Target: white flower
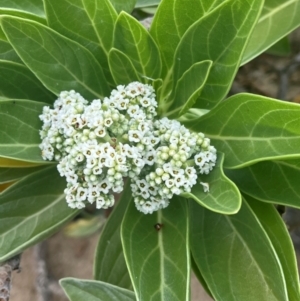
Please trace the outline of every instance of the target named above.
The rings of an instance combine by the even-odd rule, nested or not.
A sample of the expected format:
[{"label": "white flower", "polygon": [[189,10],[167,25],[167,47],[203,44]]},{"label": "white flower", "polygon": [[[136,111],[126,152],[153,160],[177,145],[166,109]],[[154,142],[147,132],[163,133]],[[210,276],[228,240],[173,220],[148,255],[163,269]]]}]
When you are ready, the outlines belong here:
[{"label": "white flower", "polygon": [[205,182],[200,182],[200,183],[203,187],[204,192],[209,192],[209,184]]}]

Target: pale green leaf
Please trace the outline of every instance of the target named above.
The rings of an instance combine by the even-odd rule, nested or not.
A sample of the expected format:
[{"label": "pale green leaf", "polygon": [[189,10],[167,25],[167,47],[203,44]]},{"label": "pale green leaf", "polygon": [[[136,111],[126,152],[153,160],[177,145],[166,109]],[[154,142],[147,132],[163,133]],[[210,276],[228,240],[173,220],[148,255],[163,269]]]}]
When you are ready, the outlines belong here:
[{"label": "pale green leaf", "polygon": [[250,34],[259,16],[263,2],[262,0],[253,0],[249,1],[239,0],[229,0],[224,2],[215,9],[195,23],[188,29],[182,38],[178,46],[175,54],[174,77],[174,83],[176,83],[185,71],[189,69],[194,63],[206,60],[212,60],[213,64],[205,85],[201,93],[199,101],[197,101],[197,107],[208,109],[213,107],[225,97],[229,90],[234,77],[240,64],[243,52],[248,40]]},{"label": "pale green leaf", "polygon": [[[197,202],[208,209],[218,213],[227,214],[232,214],[236,213],[240,209],[241,203],[241,196],[239,191],[235,184],[229,179],[224,175],[223,168],[224,155],[222,153],[218,153],[218,157],[216,165],[212,171],[208,175],[204,175],[198,176],[198,183],[192,187],[191,193],[184,193],[181,195],[193,199]],[[199,182],[207,183],[209,186],[209,192],[204,192],[203,186]]]},{"label": "pale green leaf", "polygon": [[17,10],[21,12],[25,12],[37,15],[43,17],[45,16],[43,2],[43,0],[0,0],[0,8],[3,8]]},{"label": "pale green leaf", "polygon": [[242,64],[244,64],[260,54],[289,33],[300,25],[300,0],[265,0],[265,4],[259,19],[254,29],[248,44],[243,55]]},{"label": "pale green leaf", "polygon": [[193,257],[203,277],[216,301],[256,301],[260,300],[277,301],[288,301],[286,286],[281,265],[269,238],[255,215],[246,202],[244,202],[239,212],[235,215],[230,216],[218,214],[206,209],[195,202],[191,201],[190,204],[191,228],[191,248]]},{"label": "pale green leaf", "polygon": [[300,208],[300,187],[299,183],[300,175],[300,162],[299,158],[294,160],[278,161],[265,161],[237,170],[226,170],[226,174],[234,181],[241,191],[261,201],[275,203],[297,208]]},{"label": "pale green leaf", "polygon": [[21,59],[18,56],[10,44],[6,41],[0,39],[0,60],[13,61],[18,63],[22,63]]},{"label": "pale green leaf", "polygon": [[[174,197],[171,201],[170,205],[165,209],[155,212],[150,215],[146,215],[138,211],[132,201],[128,208],[121,226],[121,236],[125,257],[133,285],[138,300],[157,300],[188,301],[190,297],[190,253],[188,243],[188,220],[186,199],[178,197]],[[156,224],[161,226],[160,230],[155,229]]]},{"label": "pale green leaf", "polygon": [[273,245],[278,256],[283,269],[284,274],[286,282],[289,299],[289,301],[299,301],[300,299],[299,274],[298,275],[297,261],[292,241],[291,240],[290,235],[285,224],[282,219],[273,205],[260,202],[248,196],[246,198],[247,202],[250,206],[259,220],[270,239]]},{"label": "pale green leaf", "polygon": [[82,94],[82,96],[90,100],[103,97],[109,93],[109,89],[107,84],[101,67],[91,53],[79,44],[73,41],[68,39],[47,27],[32,21],[20,19],[15,17],[2,17],[1,20],[2,27],[9,41],[23,61],[49,90],[58,95],[62,91],[73,89]]},{"label": "pale green leaf", "polygon": [[191,121],[185,121],[184,124],[190,129],[197,132],[202,132],[212,139],[212,143],[218,151],[225,153],[225,159],[224,166],[227,168],[240,168],[260,161],[276,159],[278,160],[291,158],[300,157],[300,105],[255,95],[247,94],[239,94],[229,98],[208,113],[197,120]]},{"label": "pale green leaf", "polygon": [[2,98],[13,99],[29,99],[37,101],[49,103],[53,103],[56,97],[56,96],[46,89],[42,84],[36,77],[27,67],[22,64],[10,61],[0,60],[0,79],[1,83],[0,88],[0,95]]},{"label": "pale green leaf", "polygon": [[131,13],[135,6],[137,0],[125,0],[127,1],[121,0],[110,0],[110,1],[115,8],[118,13],[119,13],[123,11],[130,13]]},{"label": "pale green leaf", "polygon": [[114,24],[117,18],[117,13],[109,0],[103,0],[99,1],[91,0],[61,0],[59,1],[45,0],[45,5],[48,23],[50,27],[65,36],[79,43],[83,46],[90,50],[102,67],[106,77],[113,84],[109,70],[108,63],[108,53],[112,46]]},{"label": "pale green leaf", "polygon": [[154,80],[160,77],[161,67],[161,60],[159,51],[157,46],[147,30],[135,19],[129,15],[124,12],[122,12],[119,16],[116,23],[114,35],[114,47],[125,54],[129,58],[132,63],[138,74],[142,79],[143,82],[148,82],[148,77],[150,80]]},{"label": "pale green leaf", "polygon": [[0,100],[0,157],[4,157],[14,159],[43,164],[47,163],[41,158],[41,150],[38,148],[41,141],[39,134],[42,123],[39,119],[39,116],[42,112],[44,103],[26,100]]},{"label": "pale green leaf", "polygon": [[159,5],[158,4],[162,1],[160,0],[137,0],[135,7],[138,8],[153,6]]},{"label": "pale green leaf", "polygon": [[124,257],[120,234],[121,223],[129,202],[133,202],[131,192],[130,186],[128,181],[120,199],[110,215],[102,232],[100,238],[96,251],[94,266],[94,278],[97,280],[103,281],[114,285],[128,289],[132,289],[132,286],[128,271]]},{"label": "pale green leaf", "polygon": [[111,72],[112,75],[117,85],[126,85],[134,81],[138,81],[141,82],[141,77],[138,75],[136,70],[128,56],[123,53],[120,51],[114,48],[113,47],[109,53],[108,60]]},{"label": "pale green leaf", "polygon": [[3,261],[21,252],[30,246],[53,234],[59,227],[78,213],[78,210],[71,209],[67,205],[63,191],[66,185],[65,179],[61,178],[55,166],[45,168],[24,178],[13,185],[0,194],[0,221],[1,225],[0,232],[0,261]]},{"label": "pale green leaf", "polygon": [[84,300],[91,301],[134,301],[136,300],[135,296],[133,292],[110,284],[104,282],[96,281],[83,280],[72,278],[64,278],[60,280],[60,284],[64,290],[70,301],[80,301]]},{"label": "pale green leaf", "polygon": [[36,167],[16,168],[0,168],[0,184],[6,183],[18,180],[30,174],[38,171],[43,168],[45,168],[45,166],[38,166]]}]

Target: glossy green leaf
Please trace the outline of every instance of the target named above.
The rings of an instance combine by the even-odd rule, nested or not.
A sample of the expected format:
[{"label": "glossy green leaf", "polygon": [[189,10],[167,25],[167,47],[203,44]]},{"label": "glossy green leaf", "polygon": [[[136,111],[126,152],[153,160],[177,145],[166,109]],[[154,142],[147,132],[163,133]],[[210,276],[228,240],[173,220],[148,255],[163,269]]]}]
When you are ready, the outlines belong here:
[{"label": "glossy green leaf", "polygon": [[62,0],[56,1],[48,0],[44,0],[48,22],[50,27],[59,33],[79,43],[90,51],[101,65],[107,79],[113,84],[108,65],[108,53],[111,48],[113,40],[113,34],[114,24],[117,18],[117,13],[109,0],[103,0],[99,1],[91,0]]},{"label": "glossy green leaf", "polygon": [[78,213],[78,210],[71,209],[67,205],[63,191],[66,185],[65,179],[61,178],[57,171],[56,166],[52,166],[32,174],[24,178],[13,185],[0,194],[0,221],[1,225],[0,232],[0,261],[3,261],[22,251],[32,245],[53,234],[55,230]]},{"label": "glossy green leaf", "polygon": [[22,63],[21,59],[19,58],[17,54],[12,47],[8,42],[0,39],[0,60],[13,61],[18,63]]},{"label": "glossy green leaf", "polygon": [[216,301],[255,301],[259,300],[278,301],[288,301],[286,286],[281,265],[269,238],[255,215],[245,201],[239,212],[235,215],[230,216],[218,214],[206,209],[195,202],[191,201],[190,206],[191,228],[191,248],[194,259],[213,296]]},{"label": "glossy green leaf", "polygon": [[265,4],[260,17],[254,29],[250,39],[243,56],[242,63],[244,64],[252,59],[267,49],[272,45],[278,41],[300,25],[300,0],[265,0]]},{"label": "glossy green leaf", "polygon": [[212,139],[212,143],[218,151],[225,153],[225,159],[224,166],[227,168],[240,168],[263,160],[284,159],[300,157],[300,106],[296,104],[284,102],[273,99],[255,95],[247,94],[239,94],[229,98],[208,113],[197,120],[183,122],[190,129],[197,132],[202,132]]},{"label": "glossy green leaf", "polygon": [[290,42],[288,36],[285,36],[285,37],[281,39],[268,49],[267,52],[269,54],[281,56],[288,56],[291,52]]},{"label": "glossy green leaf", "polygon": [[60,284],[64,290],[70,301],[80,301],[84,300],[93,301],[134,301],[136,300],[135,296],[133,292],[104,282],[96,281],[83,280],[72,278],[64,278],[60,280]]},{"label": "glossy green leaf", "polygon": [[125,54],[118,50],[114,48],[113,47],[109,53],[109,57],[108,57],[110,69],[115,82],[118,85],[125,85],[130,83],[134,81],[138,81],[141,82],[141,78],[137,73],[137,72],[130,59]]},{"label": "glossy green leaf", "polygon": [[48,91],[36,77],[27,67],[22,64],[10,61],[0,60],[0,79],[1,83],[0,90],[0,95],[2,98],[13,99],[29,99],[37,101],[49,103],[53,103],[56,97],[55,95]]},{"label": "glossy green leaf", "polygon": [[43,0],[0,0],[0,8],[5,8],[18,10],[24,12],[29,12],[29,13],[38,15],[44,17],[45,13],[44,12]]},{"label": "glossy green leaf", "polygon": [[274,205],[264,203],[247,196],[246,199],[247,202],[250,206],[259,220],[270,239],[274,247],[280,261],[282,267],[286,282],[289,300],[290,301],[299,301],[300,299],[299,274],[298,275],[297,261],[293,245],[288,231],[285,224],[275,208]]},{"label": "glossy green leaf", "polygon": [[184,73],[177,83],[175,88],[168,101],[172,104],[166,111],[164,115],[173,117],[182,115],[189,109],[193,106],[199,96],[206,81],[207,80],[212,63],[212,61],[204,61],[202,62],[196,63],[189,69]]},{"label": "glossy green leaf", "polygon": [[128,182],[125,189],[122,194],[121,199],[120,199],[110,215],[102,232],[100,238],[96,251],[94,267],[94,278],[97,280],[103,281],[114,285],[128,289],[132,289],[132,286],[128,271],[124,257],[120,234],[120,229],[122,220],[129,202],[133,202],[129,182]]},{"label": "glossy green leaf", "polygon": [[38,117],[42,113],[42,109],[45,104],[44,103],[26,100],[0,100],[0,156],[3,157],[37,163],[43,164],[47,163],[41,158],[41,151],[38,147],[41,142],[39,132],[42,124]]},{"label": "glossy green leaf", "polygon": [[[218,157],[216,165],[212,171],[207,175],[202,175],[197,178],[201,178],[196,185],[194,185],[190,193],[186,193],[182,194],[183,196],[194,199],[197,202],[206,208],[215,212],[226,214],[232,214],[237,213],[241,206],[241,196],[239,191],[235,184],[229,179],[224,175],[223,168],[224,155],[222,153],[218,153]],[[202,182],[209,185],[209,192],[204,192],[203,186],[199,183]]]},{"label": "glossy green leaf", "polygon": [[[146,215],[138,211],[132,201],[128,208],[121,226],[121,236],[125,257],[133,285],[138,300],[169,300],[188,301],[190,297],[190,253],[188,243],[188,235],[189,237],[188,224],[187,205],[185,199],[178,197],[174,197],[171,201],[170,205],[165,209],[155,212],[150,215]],[[157,223],[161,225],[161,230],[154,229]]]},{"label": "glossy green leaf", "polygon": [[147,30],[135,19],[129,15],[123,12],[119,16],[115,25],[114,40],[114,47],[124,53],[130,60],[137,71],[139,75],[143,80],[143,82],[147,82],[147,78],[154,80],[160,77],[161,67],[161,60],[158,48],[154,41]]},{"label": "glossy green leaf", "polygon": [[45,168],[45,166],[37,166],[37,167],[17,168],[0,168],[0,183],[7,183],[9,182],[18,180],[30,174],[38,171],[43,168]]},{"label": "glossy green leaf", "polygon": [[24,62],[49,90],[58,95],[62,91],[73,89],[82,94],[82,96],[88,99],[100,98],[109,94],[109,89],[107,84],[101,67],[91,53],[79,44],[62,36],[51,29],[38,23],[13,17],[2,17],[1,20],[2,27],[9,41]]},{"label": "glossy green leaf", "polygon": [[115,8],[118,13],[122,11],[126,11],[125,12],[131,13],[134,8],[137,1],[138,0],[125,0],[127,1],[121,0],[110,0],[110,1]]},{"label": "glossy green leaf", "polygon": [[261,201],[275,203],[297,208],[300,208],[300,187],[299,183],[300,175],[300,162],[299,158],[294,160],[278,161],[265,161],[237,170],[226,170],[226,174],[234,181],[241,191]]},{"label": "glossy green leaf", "polygon": [[205,60],[212,60],[213,64],[204,88],[201,93],[199,101],[197,101],[197,107],[208,109],[213,107],[225,97],[230,88],[234,77],[240,64],[243,52],[248,40],[250,34],[259,16],[263,2],[262,0],[253,0],[249,1],[239,0],[229,0],[224,2],[215,9],[195,23],[186,31],[179,44],[175,54],[174,77],[174,84],[178,81],[184,72],[190,68],[195,63]]}]

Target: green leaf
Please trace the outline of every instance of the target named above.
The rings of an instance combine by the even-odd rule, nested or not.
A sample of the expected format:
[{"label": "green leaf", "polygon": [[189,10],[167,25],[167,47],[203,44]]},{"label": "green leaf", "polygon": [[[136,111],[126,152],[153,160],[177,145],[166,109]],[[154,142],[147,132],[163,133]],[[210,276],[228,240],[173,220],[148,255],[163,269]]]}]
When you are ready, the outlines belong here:
[{"label": "green leaf", "polygon": [[114,40],[114,47],[125,54],[130,60],[137,71],[139,75],[143,80],[143,82],[147,82],[148,78],[154,80],[160,77],[161,67],[161,60],[158,48],[154,41],[147,30],[135,19],[129,15],[123,12],[119,16],[115,25]]},{"label": "green leaf", "polygon": [[19,58],[17,54],[12,47],[8,42],[0,39],[0,60],[13,61],[18,63],[22,63],[21,59]]},{"label": "green leaf", "polygon": [[42,124],[39,118],[39,113],[41,115],[44,103],[26,100],[0,100],[0,134],[1,138],[0,145],[0,156],[35,163],[45,164],[48,163],[41,158],[41,150],[38,148],[41,141],[39,134],[39,129],[41,128]]},{"label": "green leaf", "polygon": [[127,1],[121,0],[110,0],[110,1],[118,13],[122,12],[120,11],[124,11],[130,13],[131,13],[135,6],[137,0],[125,0]]},{"label": "green leaf", "polygon": [[9,41],[24,62],[50,91],[58,95],[62,91],[73,89],[82,94],[82,96],[88,99],[101,98],[109,93],[109,89],[107,84],[101,67],[91,53],[79,44],[62,36],[51,29],[38,23],[13,17],[1,17],[2,27]]},{"label": "green leaf", "polygon": [[95,0],[61,0],[59,1],[45,0],[45,5],[48,23],[51,28],[65,36],[79,43],[90,51],[94,56],[102,67],[107,79],[113,84],[108,65],[108,53],[112,46],[114,25],[117,18],[117,13],[109,0],[93,1]]},{"label": "green leaf", "polygon": [[117,85],[126,85],[132,82],[137,81],[141,82],[141,78],[137,73],[136,69],[135,68],[130,60],[127,55],[126,55],[120,51],[114,48],[113,47],[109,53],[109,64],[111,72],[112,75]]},{"label": "green leaf", "polygon": [[6,8],[11,9],[18,10],[22,12],[26,12],[37,15],[43,17],[45,16],[43,2],[42,0],[21,0],[23,1],[17,0],[0,0],[0,8]]},{"label": "green leaf", "polygon": [[246,201],[250,206],[259,220],[270,239],[274,247],[279,259],[282,266],[286,282],[289,299],[289,301],[299,301],[300,299],[299,274],[298,275],[297,261],[292,241],[291,240],[289,232],[288,232],[285,224],[282,219],[273,205],[260,202],[250,197],[246,197]]},{"label": "green leaf", "polygon": [[158,0],[137,0],[135,7],[137,8],[146,7],[159,5],[158,4],[162,1]]},{"label": "green leaf", "polygon": [[29,99],[42,102],[51,103],[55,100],[55,95],[48,91],[28,68],[22,64],[10,61],[0,60],[0,79],[1,83],[0,90],[0,95],[2,98],[13,99]]},{"label": "green leaf", "polygon": [[[188,243],[188,218],[186,205],[186,201],[179,197],[175,197],[171,200],[171,204],[166,209],[160,210],[150,215],[146,215],[138,211],[135,206],[134,201],[129,205],[121,226],[121,236],[125,257],[135,292],[137,296],[137,300],[176,300],[180,301],[189,300],[190,296],[189,288],[190,284],[190,253]],[[154,229],[157,223],[161,225],[161,230]]]},{"label": "green leaf", "polygon": [[231,97],[221,103],[207,114],[196,120],[190,122],[185,120],[184,124],[191,130],[205,133],[208,137],[212,139],[212,143],[218,151],[225,153],[225,160],[224,164],[225,168],[240,168],[260,161],[276,159],[278,160],[291,158],[300,157],[300,106],[296,104],[284,102],[269,98],[250,94],[239,94]]},{"label": "green leaf", "polygon": [[285,37],[281,39],[272,46],[267,50],[267,53],[274,55],[281,56],[287,56],[291,53],[291,49],[289,40],[288,36],[285,36]]},{"label": "green leaf", "polygon": [[299,158],[294,160],[278,161],[265,161],[237,170],[226,170],[226,174],[230,177],[243,192],[261,201],[275,203],[297,208],[300,208],[300,187],[299,183],[300,173],[300,162]]},{"label": "green leaf", "polygon": [[[224,155],[222,153],[218,153],[218,157],[216,165],[212,171],[207,175],[201,175],[198,183],[194,185],[190,193],[185,193],[181,194],[182,196],[194,199],[198,203],[208,209],[218,213],[227,214],[233,214],[239,211],[241,204],[241,196],[239,191],[235,184],[224,175],[223,168]],[[209,192],[204,192],[203,187],[199,182],[203,182],[209,184]]]},{"label": "green leaf", "polygon": [[215,9],[195,23],[188,29],[182,38],[175,53],[174,78],[174,84],[178,81],[184,72],[190,68],[195,63],[205,60],[212,60],[213,64],[204,88],[201,93],[199,101],[197,103],[197,107],[208,109],[213,107],[225,97],[229,90],[234,77],[240,64],[243,52],[248,40],[250,34],[259,16],[262,6],[263,0],[257,0],[246,1],[242,0],[230,0],[224,2]]},{"label": "green leaf", "polygon": [[168,101],[172,104],[165,112],[164,116],[171,116],[175,117],[184,114],[189,109],[193,106],[199,96],[206,81],[207,80],[212,63],[212,61],[204,61],[202,62],[196,63],[189,69],[184,73],[177,83]]},{"label": "green leaf", "polygon": [[28,176],[19,181],[0,194],[0,221],[1,225],[0,232],[0,261],[3,261],[21,252],[30,246],[53,234],[55,230],[78,213],[78,210],[70,209],[67,205],[63,191],[66,185],[65,181],[58,173],[55,166],[51,166]]},{"label": "green leaf", "polygon": [[39,166],[37,167],[17,168],[0,168],[0,183],[6,183],[18,180],[30,174],[38,171],[43,168],[45,168],[45,166]]},{"label": "green leaf", "polygon": [[266,300],[271,301],[288,301],[286,286],[282,269],[277,256],[269,238],[256,217],[245,201],[240,211],[235,215],[230,216],[218,214],[206,209],[195,202],[191,201],[190,206],[191,228],[191,248],[193,257],[203,277],[216,301],[235,301],[239,300],[248,301]]},{"label": "green leaf", "polygon": [[70,301],[80,301],[84,300],[93,301],[134,301],[136,300],[135,296],[133,292],[110,284],[98,281],[81,280],[73,278],[64,278],[60,280],[60,284],[64,290]]},{"label": "green leaf", "polygon": [[101,234],[99,242],[96,251],[94,267],[94,278],[97,280],[103,281],[114,285],[128,289],[132,289],[132,286],[128,271],[124,257],[120,234],[120,230],[121,224],[124,214],[129,202],[133,202],[129,182],[127,182],[126,186],[118,203],[113,210]]},{"label": "green leaf", "polygon": [[260,54],[300,25],[300,0],[265,0],[265,4],[260,17],[254,29],[248,44],[243,55],[242,64],[244,64]]}]

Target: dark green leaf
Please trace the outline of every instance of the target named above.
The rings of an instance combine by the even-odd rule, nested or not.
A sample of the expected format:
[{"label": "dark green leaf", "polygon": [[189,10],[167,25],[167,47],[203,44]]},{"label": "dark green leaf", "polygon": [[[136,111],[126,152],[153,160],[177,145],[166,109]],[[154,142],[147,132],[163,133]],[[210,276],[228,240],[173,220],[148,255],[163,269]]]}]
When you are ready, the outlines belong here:
[{"label": "dark green leaf", "polygon": [[197,132],[202,132],[212,139],[212,143],[218,151],[225,153],[225,159],[224,166],[227,168],[240,168],[263,160],[284,159],[300,157],[300,106],[296,104],[284,102],[273,99],[251,94],[239,94],[229,98],[208,113],[197,120],[183,122],[190,129]]},{"label": "dark green leaf", "polygon": [[0,39],[0,60],[13,61],[18,63],[22,63],[21,59],[18,56],[10,44],[6,41]]},{"label": "dark green leaf", "polygon": [[233,79],[240,64],[243,52],[248,40],[250,34],[259,16],[263,2],[262,0],[253,0],[249,1],[239,0],[229,0],[224,2],[215,9],[195,23],[188,29],[182,38],[175,53],[174,80],[175,84],[179,80],[183,73],[191,67],[195,63],[205,60],[212,60],[213,64],[206,83],[200,95],[200,99],[197,103],[197,107],[208,109],[213,107],[225,97],[231,86]]},{"label": "dark green leaf", "polygon": [[289,232],[288,232],[285,224],[275,208],[274,205],[264,203],[247,196],[246,199],[247,202],[250,206],[259,220],[270,239],[281,263],[286,282],[289,299],[289,301],[299,301],[300,297],[299,276],[297,266],[297,261],[292,241],[291,240]]},{"label": "dark green leaf", "polygon": [[73,278],[65,278],[60,280],[60,284],[63,288],[70,301],[80,301],[84,300],[91,301],[134,301],[136,300],[135,296],[133,292],[110,284],[98,281],[81,280]]},{"label": "dark green leaf", "polygon": [[125,0],[127,1],[121,0],[110,0],[110,1],[115,8],[118,13],[122,11],[124,11],[130,13],[131,13],[135,6],[137,0]]},{"label": "dark green leaf", "polygon": [[0,232],[0,261],[3,261],[22,251],[32,245],[53,234],[55,230],[78,213],[78,210],[70,209],[67,205],[63,191],[66,185],[65,181],[58,173],[55,166],[53,166],[29,175],[10,187],[0,194],[0,221],[1,225]]},{"label": "dark green leaf", "polygon": [[[183,196],[191,198],[203,206],[212,211],[224,214],[232,214],[236,213],[240,209],[241,203],[241,196],[239,191],[235,184],[224,175],[223,168],[224,155],[222,153],[218,153],[218,157],[216,165],[213,170],[207,175],[201,175],[198,183],[193,187],[191,192],[182,194]],[[203,187],[199,182],[203,182],[209,184],[209,192],[204,192]]]},{"label": "dark green leaf", "polygon": [[218,214],[206,209],[195,202],[191,201],[190,204],[191,228],[191,248],[194,259],[215,300],[218,301],[255,301],[259,300],[278,301],[288,301],[286,286],[282,269],[277,256],[269,238],[256,217],[245,201],[240,211],[235,215],[230,216]]},{"label": "dark green leaf", "polygon": [[45,167],[43,166],[39,166],[37,167],[17,168],[0,168],[0,184],[5,183],[13,181],[18,180],[30,174],[40,170],[41,169]]},{"label": "dark green leaf", "polygon": [[129,182],[128,182],[119,202],[112,212],[101,234],[99,242],[97,247],[94,266],[94,278],[123,288],[130,289],[132,288],[132,286],[128,271],[124,257],[120,234],[120,226],[129,202],[132,202],[131,192]]},{"label": "dark green leaf", "polygon": [[281,39],[272,46],[267,50],[267,53],[274,55],[283,56],[287,56],[291,53],[291,49],[289,40],[288,36],[285,36],[285,37]]},{"label": "dark green leaf", "polygon": [[[131,278],[138,300],[176,300],[180,301],[189,300],[190,296],[190,253],[188,245],[188,218],[186,204],[186,200],[179,197],[174,197],[171,202],[168,208],[158,211],[150,215],[146,215],[138,211],[132,201],[128,208],[121,226],[121,236],[125,257]],[[155,224],[159,224],[160,230],[155,229]]]},{"label": "dark green leaf", "polygon": [[2,17],[1,20],[2,27],[9,41],[24,62],[50,91],[58,95],[61,91],[74,89],[88,99],[101,98],[109,93],[109,89],[107,84],[101,67],[91,53],[79,44],[62,36],[49,28],[38,23],[13,17]]},{"label": "dark green leaf", "polygon": [[124,53],[130,60],[137,71],[139,75],[143,80],[143,82],[147,82],[149,78],[154,80],[160,77],[161,67],[161,60],[158,48],[154,41],[147,30],[135,19],[129,15],[122,11],[117,20],[114,35],[114,47]]},{"label": "dark green leaf", "polygon": [[25,66],[16,62],[0,60],[0,79],[1,83],[0,90],[0,95],[2,98],[13,99],[29,99],[37,101],[49,103],[53,103],[56,97],[55,95],[48,91],[30,70]]},{"label": "dark green leaf", "polygon": [[300,173],[300,162],[299,158],[294,160],[278,161],[265,161],[237,170],[226,170],[226,174],[232,179],[243,192],[261,201],[275,203],[297,208],[300,208],[300,187],[299,183]]},{"label": "dark green leaf", "polygon": [[43,4],[43,0],[0,0],[0,7],[2,8],[6,8],[18,10],[24,12],[29,12],[29,13],[38,15],[43,17],[45,16]]}]

